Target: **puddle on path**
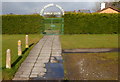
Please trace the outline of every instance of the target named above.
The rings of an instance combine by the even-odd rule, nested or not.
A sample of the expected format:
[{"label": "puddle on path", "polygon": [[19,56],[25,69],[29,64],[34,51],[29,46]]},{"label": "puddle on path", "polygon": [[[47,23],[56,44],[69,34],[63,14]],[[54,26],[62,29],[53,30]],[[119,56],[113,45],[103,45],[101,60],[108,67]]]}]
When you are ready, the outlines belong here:
[{"label": "puddle on path", "polygon": [[104,54],[106,53],[102,53],[102,56],[100,56],[101,54],[99,53],[95,54],[91,53],[93,54],[87,54],[83,53],[85,54],[81,53],[83,54],[68,54],[64,55],[64,63],[65,71],[64,69],[65,73],[65,78],[69,80],[117,80],[118,78],[118,62],[116,57],[116,60],[112,59],[108,59],[104,57],[106,56]]},{"label": "puddle on path", "polygon": [[45,65],[45,67],[47,70],[46,75],[45,73],[44,77],[39,77],[39,76],[35,78],[32,79],[35,80],[63,80],[64,78],[64,74],[63,61],[61,58],[62,57],[59,57],[55,58],[57,60],[55,63],[54,59],[52,61],[54,61],[53,63],[50,62]]},{"label": "puddle on path", "polygon": [[45,78],[50,79],[64,79],[64,73],[63,64],[61,63],[48,63],[46,64],[47,72],[45,76]]}]

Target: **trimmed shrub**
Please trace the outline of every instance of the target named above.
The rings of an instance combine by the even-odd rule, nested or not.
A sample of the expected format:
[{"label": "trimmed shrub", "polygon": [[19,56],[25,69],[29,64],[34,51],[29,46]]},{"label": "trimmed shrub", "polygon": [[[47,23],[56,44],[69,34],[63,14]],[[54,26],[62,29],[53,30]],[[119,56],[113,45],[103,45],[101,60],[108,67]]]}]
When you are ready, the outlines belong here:
[{"label": "trimmed shrub", "polygon": [[[118,26],[119,22],[118,19],[120,19],[120,14],[108,14],[92,13],[93,14],[85,13],[68,13],[63,16],[64,18],[64,34],[113,34],[113,33],[117,34],[118,32],[119,24]],[[39,15],[2,15],[2,33],[5,34],[36,34],[41,33],[44,29],[44,24],[45,23],[42,23],[46,21],[43,21],[43,17]]]},{"label": "trimmed shrub", "polygon": [[42,30],[43,25],[42,20],[44,18],[39,15],[3,15],[2,18],[2,33],[5,34],[36,34],[41,32]]},{"label": "trimmed shrub", "polygon": [[65,14],[64,17],[64,22],[65,20],[64,27],[64,33],[67,34],[107,34],[118,33],[118,20],[120,17],[117,16],[120,14],[107,14],[103,13],[105,14],[96,13],[88,14],[90,13],[85,14],[87,13],[67,13],[69,14]]}]

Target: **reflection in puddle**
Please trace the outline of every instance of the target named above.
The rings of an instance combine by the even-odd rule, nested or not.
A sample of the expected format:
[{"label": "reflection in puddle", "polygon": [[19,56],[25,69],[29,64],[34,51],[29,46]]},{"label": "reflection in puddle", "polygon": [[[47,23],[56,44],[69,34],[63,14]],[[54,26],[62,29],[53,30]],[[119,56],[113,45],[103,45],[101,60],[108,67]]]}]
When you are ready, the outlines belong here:
[{"label": "reflection in puddle", "polygon": [[51,58],[50,62],[45,64],[45,69],[46,67],[47,71],[43,77],[38,76],[38,77],[31,79],[34,80],[60,80],[64,79],[64,72],[63,63],[62,65],[63,61],[61,57],[51,57]]},{"label": "reflection in puddle", "polygon": [[64,77],[64,73],[63,64],[61,63],[48,63],[46,64],[47,72],[45,76],[45,78],[50,79],[63,79]]}]

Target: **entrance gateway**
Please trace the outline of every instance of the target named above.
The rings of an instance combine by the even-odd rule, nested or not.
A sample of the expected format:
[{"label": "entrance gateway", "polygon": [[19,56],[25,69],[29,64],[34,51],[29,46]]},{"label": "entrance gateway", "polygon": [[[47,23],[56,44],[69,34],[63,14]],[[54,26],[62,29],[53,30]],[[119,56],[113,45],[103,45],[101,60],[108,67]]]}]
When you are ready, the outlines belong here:
[{"label": "entrance gateway", "polygon": [[[42,34],[55,35],[56,33],[56,35],[63,34],[64,34],[64,18],[61,17],[64,15],[64,11],[62,7],[56,4],[49,4],[45,6],[43,6],[45,7],[41,10],[40,15],[44,17],[44,22],[43,20],[44,25],[42,30]],[[59,12],[45,12],[46,9],[50,7],[55,7],[59,9],[61,11]]]}]

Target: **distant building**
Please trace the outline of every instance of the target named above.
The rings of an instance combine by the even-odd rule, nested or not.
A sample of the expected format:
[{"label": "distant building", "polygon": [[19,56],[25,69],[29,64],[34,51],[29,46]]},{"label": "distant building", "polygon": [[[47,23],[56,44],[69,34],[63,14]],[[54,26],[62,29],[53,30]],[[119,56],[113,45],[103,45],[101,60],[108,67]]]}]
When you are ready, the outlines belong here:
[{"label": "distant building", "polygon": [[100,10],[96,12],[103,13],[120,13],[120,10],[116,9],[112,7],[109,7],[105,8],[101,10]]},{"label": "distant building", "polygon": [[101,3],[101,10],[97,11],[99,13],[120,13],[120,10],[116,9],[112,7],[106,7],[106,3]]},{"label": "distant building", "polygon": [[78,12],[83,13],[91,13],[90,10],[78,10]]},{"label": "distant building", "polygon": [[7,15],[16,15],[14,13],[10,13]]},{"label": "distant building", "polygon": [[75,9],[73,12],[77,13],[77,11]]},{"label": "distant building", "polygon": [[91,13],[90,10],[77,10],[79,11],[73,10],[75,11],[65,11],[65,13]]}]

